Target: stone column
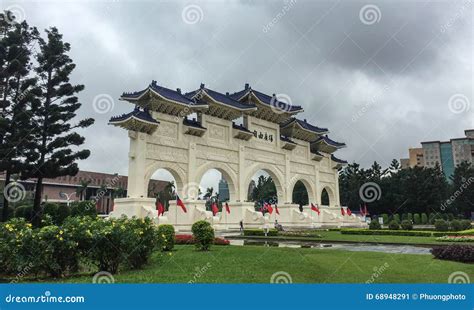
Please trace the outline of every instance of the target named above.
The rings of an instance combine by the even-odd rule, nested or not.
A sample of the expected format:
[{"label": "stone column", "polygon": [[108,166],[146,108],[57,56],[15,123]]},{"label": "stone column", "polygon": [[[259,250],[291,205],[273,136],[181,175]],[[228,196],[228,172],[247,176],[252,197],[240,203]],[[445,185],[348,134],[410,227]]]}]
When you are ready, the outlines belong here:
[{"label": "stone column", "polygon": [[130,144],[129,153],[129,161],[128,182],[127,193],[128,197],[133,198],[147,198],[147,192],[148,180],[145,180],[146,156],[146,134],[133,131],[129,131]]},{"label": "stone column", "polygon": [[249,184],[245,184],[245,178],[247,174],[246,168],[245,165],[245,146],[241,145],[239,146],[238,157],[238,166],[239,171],[238,176],[238,184],[234,184],[236,191],[237,191],[235,196],[238,201],[239,199],[241,203],[247,200],[247,196],[248,194],[247,192]]}]

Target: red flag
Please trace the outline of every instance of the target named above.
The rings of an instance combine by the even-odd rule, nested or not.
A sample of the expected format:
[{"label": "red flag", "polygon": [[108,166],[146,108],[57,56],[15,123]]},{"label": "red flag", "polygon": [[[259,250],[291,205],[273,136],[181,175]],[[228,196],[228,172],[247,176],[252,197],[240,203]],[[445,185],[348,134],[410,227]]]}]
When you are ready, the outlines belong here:
[{"label": "red flag", "polygon": [[266,209],[268,210],[269,214],[272,214],[273,210],[272,206],[270,205],[272,204],[267,204],[266,202],[265,206],[266,204]]},{"label": "red flag", "polygon": [[312,210],[318,213],[318,215],[320,215],[320,211],[319,208],[312,203],[311,204],[311,210]]},{"label": "red flag", "polygon": [[364,216],[367,216],[368,214],[367,206],[365,203],[364,208]]},{"label": "red flag", "polygon": [[179,197],[178,195],[177,198],[177,206],[180,206],[185,213],[187,213],[187,210],[184,204]]},{"label": "red flag", "polygon": [[225,204],[225,208],[227,213],[230,214],[230,208],[227,202]]},{"label": "red flag", "polygon": [[341,207],[341,213],[343,217],[345,214],[344,208]]},{"label": "red flag", "polygon": [[163,215],[165,210],[163,205],[158,201],[157,201],[156,205],[158,212],[158,216]]},{"label": "red flag", "polygon": [[276,206],[275,204],[275,210],[276,214],[280,215],[278,208],[277,204]]},{"label": "red flag", "polygon": [[346,211],[348,216],[351,216],[352,214],[351,210],[347,207]]},{"label": "red flag", "polygon": [[216,203],[212,203],[211,207],[214,217],[219,211]]}]

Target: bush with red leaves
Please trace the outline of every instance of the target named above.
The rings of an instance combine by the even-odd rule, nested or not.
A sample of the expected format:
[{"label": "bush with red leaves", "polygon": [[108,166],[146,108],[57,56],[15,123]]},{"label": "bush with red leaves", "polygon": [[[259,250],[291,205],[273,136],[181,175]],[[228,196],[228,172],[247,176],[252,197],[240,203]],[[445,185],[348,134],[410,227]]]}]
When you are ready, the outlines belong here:
[{"label": "bush with red leaves", "polygon": [[[175,235],[175,244],[194,244],[195,242],[195,240],[193,236],[191,235],[185,234]],[[230,243],[230,241],[226,239],[218,237],[217,236],[214,240],[214,244],[217,245],[229,245]]]},{"label": "bush with red leaves", "polygon": [[474,245],[464,245],[456,244],[452,245],[440,247],[436,247],[432,248],[431,252],[435,258],[439,259],[455,261],[470,263],[474,262]]}]

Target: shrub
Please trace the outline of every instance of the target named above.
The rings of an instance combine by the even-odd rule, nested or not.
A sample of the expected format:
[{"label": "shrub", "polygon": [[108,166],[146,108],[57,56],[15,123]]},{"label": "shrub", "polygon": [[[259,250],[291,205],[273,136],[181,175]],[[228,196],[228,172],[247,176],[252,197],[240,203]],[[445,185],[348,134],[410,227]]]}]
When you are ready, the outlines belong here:
[{"label": "shrub", "polygon": [[464,230],[468,230],[472,228],[471,221],[469,220],[462,220],[460,221],[461,229]]},{"label": "shrub", "polygon": [[468,263],[474,262],[474,245],[466,245],[454,244],[444,247],[434,247],[431,251],[435,258],[440,259],[456,261]]},{"label": "shrub", "polygon": [[401,224],[401,228],[404,230],[411,230],[413,229],[413,225],[411,221],[412,220],[403,220]]},{"label": "shrub", "polygon": [[198,250],[205,251],[209,250],[214,240],[214,230],[210,224],[211,223],[209,223],[205,221],[198,221],[192,225],[192,231],[194,238],[196,241],[195,245]]},{"label": "shrub", "polygon": [[[262,229],[245,229],[244,232],[244,236],[263,236],[265,235],[265,231]],[[276,236],[278,235],[278,231],[275,229],[269,229],[267,236]]]},{"label": "shrub", "polygon": [[434,223],[435,229],[437,231],[448,231],[449,229],[449,223],[444,220],[440,219],[436,219]]},{"label": "shrub", "polygon": [[454,215],[452,213],[448,213],[447,216],[449,221],[451,221],[455,219]]},{"label": "shrub", "polygon": [[15,213],[15,217],[18,217],[23,218],[27,221],[31,222],[31,221],[33,218],[34,213],[33,212],[33,206],[31,205],[25,205],[17,207],[16,206]]},{"label": "shrub", "polygon": [[69,216],[71,217],[66,218],[62,226],[68,233],[71,237],[78,245],[78,249],[81,253],[81,256],[87,258],[88,253],[94,245],[93,234],[99,229],[101,224],[100,219],[96,217],[86,216],[79,216],[75,217]]},{"label": "shrub", "polygon": [[57,226],[45,226],[40,229],[37,234],[37,246],[39,249],[41,254],[39,258],[39,268],[47,273],[51,276],[56,277],[64,275],[70,272],[74,272],[78,270],[79,262],[79,258],[77,246],[78,244],[72,240],[69,234],[65,233],[63,229]]},{"label": "shrub", "polygon": [[93,201],[81,201],[79,202],[74,202],[71,206],[70,215],[73,216],[96,216],[97,212],[95,204]]},{"label": "shrub", "polygon": [[468,235],[464,236],[444,236],[436,238],[436,241],[447,242],[474,242],[474,236],[471,236]]},{"label": "shrub", "polygon": [[382,214],[383,222],[385,224],[387,224],[389,222],[389,218],[388,214]]},{"label": "shrub", "polygon": [[26,222],[25,218],[14,218],[6,222],[0,224],[0,264],[2,273],[11,274],[17,273],[29,264],[28,256],[21,255],[27,249],[26,246],[30,242],[24,242],[31,239],[32,231],[31,224]]},{"label": "shrub", "polygon": [[[6,218],[1,221],[5,222],[11,219],[15,216],[15,208],[14,208],[10,206],[7,209],[7,214]],[[3,207],[4,206],[0,207],[0,212],[3,212]],[[1,215],[0,217],[1,219]]]},{"label": "shrub", "polygon": [[394,230],[377,230],[357,229],[342,229],[341,234],[365,235],[383,235],[406,236],[415,236],[430,237],[435,233],[428,231],[416,231]]},{"label": "shrub", "polygon": [[408,217],[407,213],[403,213],[401,217],[402,222],[403,220],[407,220],[408,218]]},{"label": "shrub", "polygon": [[461,223],[459,220],[453,220],[448,224],[450,225],[450,229],[453,231],[458,231],[463,230]]},{"label": "shrub", "polygon": [[421,224],[421,219],[419,214],[417,213],[415,213],[413,217],[414,223],[417,224]]},{"label": "shrub", "polygon": [[163,225],[159,225],[157,231],[157,241],[159,248],[163,251],[170,251],[174,248],[175,240],[175,231],[173,225],[164,224]]},{"label": "shrub", "polygon": [[407,220],[410,220],[408,221],[413,222],[413,214],[411,213],[407,213]]},{"label": "shrub", "polygon": [[369,225],[369,229],[372,230],[377,230],[381,229],[381,227],[380,223],[376,220],[372,220]]},{"label": "shrub", "polygon": [[70,209],[67,205],[61,204],[50,203],[46,203],[43,207],[43,215],[47,214],[51,216],[53,223],[57,225],[61,225],[64,221],[70,214]]},{"label": "shrub", "polygon": [[421,224],[426,225],[428,222],[428,218],[426,213],[422,213],[421,216]]},{"label": "shrub", "polygon": [[441,214],[439,214],[431,213],[430,216],[430,221],[429,219],[430,224],[435,224],[436,220],[441,220],[443,219]]},{"label": "shrub", "polygon": [[127,257],[126,261],[132,269],[136,269],[140,268],[148,262],[154,249],[157,244],[157,240],[154,225],[151,219],[147,217],[143,219],[134,218],[122,221],[127,232],[125,235],[127,239],[122,241],[122,254],[125,254]]},{"label": "shrub", "polygon": [[396,221],[394,222],[400,223],[400,218],[399,214],[394,214],[393,219],[391,222]]},{"label": "shrub", "polygon": [[389,224],[388,226],[390,230],[398,230],[400,227],[399,223],[395,220],[392,220]]}]

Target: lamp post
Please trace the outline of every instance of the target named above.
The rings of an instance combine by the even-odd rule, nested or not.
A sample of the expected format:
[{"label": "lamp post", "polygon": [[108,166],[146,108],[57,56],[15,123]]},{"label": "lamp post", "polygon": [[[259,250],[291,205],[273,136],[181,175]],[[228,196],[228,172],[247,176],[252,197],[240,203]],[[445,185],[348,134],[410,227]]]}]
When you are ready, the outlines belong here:
[{"label": "lamp post", "polygon": [[68,194],[64,192],[60,192],[59,195],[62,198],[66,198],[67,205],[69,208],[70,204],[70,200],[71,201],[70,197],[71,197],[77,193],[73,192],[69,194]]}]

